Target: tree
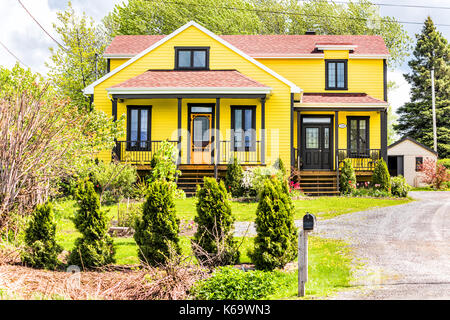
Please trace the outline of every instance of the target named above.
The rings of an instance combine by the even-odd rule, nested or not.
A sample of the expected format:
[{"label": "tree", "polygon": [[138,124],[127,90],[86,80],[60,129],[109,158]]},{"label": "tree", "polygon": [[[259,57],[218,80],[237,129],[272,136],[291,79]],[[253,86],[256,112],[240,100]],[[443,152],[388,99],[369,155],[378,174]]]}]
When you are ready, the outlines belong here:
[{"label": "tree", "polygon": [[109,120],[102,111],[87,113],[70,103],[68,97],[62,97],[39,75],[23,69],[17,63],[11,70],[0,68],[0,221],[0,229],[4,226],[8,218],[10,210],[15,209],[22,215],[31,212],[37,204],[46,202],[48,197],[54,193],[56,183],[62,178],[71,174],[95,155],[99,150],[112,148],[115,138],[122,134],[123,130],[120,126],[122,122],[115,123]]},{"label": "tree", "polygon": [[49,203],[38,205],[34,211],[30,222],[25,232],[25,249],[22,255],[22,260],[26,265],[38,268],[42,268],[54,270],[60,263],[57,256],[63,251],[62,247],[56,243],[56,224],[54,220],[52,205]]},{"label": "tree", "polygon": [[274,178],[264,180],[264,188],[257,208],[255,221],[257,234],[254,243],[254,250],[248,253],[256,269],[267,270],[284,267],[289,262],[294,260],[297,255],[297,233],[294,221],[294,207],[289,192],[288,186],[286,182]]},{"label": "tree", "polygon": [[406,103],[398,109],[399,118],[398,124],[393,127],[403,136],[410,136],[428,147],[433,148],[432,107],[431,80],[431,69],[434,68],[435,80],[436,112],[437,140],[438,152],[441,158],[450,157],[450,47],[448,42],[436,28],[429,16],[425,22],[421,33],[416,35],[417,41],[415,49],[413,52],[414,58],[408,62],[412,72],[404,75],[405,79],[411,84],[411,89],[410,102]]},{"label": "tree", "polygon": [[179,231],[179,222],[176,216],[176,212],[174,200],[170,182],[163,180],[156,180],[149,185],[146,201],[143,206],[142,218],[138,218],[135,222],[135,230],[134,239],[139,247],[138,254],[140,260],[151,265],[157,265],[166,262],[170,256],[171,250],[175,250],[175,252],[180,253],[179,239],[178,235]]},{"label": "tree", "polygon": [[69,256],[69,264],[76,265],[85,268],[90,268],[103,266],[115,262],[115,250],[112,239],[108,234],[108,219],[105,211],[100,209],[99,195],[95,191],[92,182],[85,180],[81,180],[75,193],[79,208],[73,221],[77,230],[83,235],[76,239],[74,247]]},{"label": "tree", "polygon": [[242,166],[239,164],[238,160],[235,156],[228,164],[225,179],[225,184],[227,191],[231,193],[232,196],[236,198],[242,196],[244,191],[242,185],[242,181],[244,173]]},{"label": "tree", "polygon": [[341,194],[351,194],[356,188],[356,177],[354,169],[352,165],[351,159],[345,159],[343,162],[343,166],[340,173],[339,178],[339,187]]},{"label": "tree", "polygon": [[234,219],[228,199],[228,195],[223,181],[218,182],[213,178],[204,177],[204,186],[197,189],[197,214],[194,220],[197,224],[197,230],[192,241],[193,251],[199,261],[206,265],[210,265],[214,266],[235,263],[239,262],[239,252],[236,241],[233,236],[234,226]]},{"label": "tree", "polygon": [[391,54],[390,65],[401,63],[408,50],[410,39],[401,24],[391,17],[384,17],[379,14],[377,7],[367,0],[362,0],[345,4],[330,3],[326,1],[316,1],[304,2],[289,0],[196,0],[173,1],[157,0],[152,1],[138,0],[131,0],[126,3],[116,5],[113,11],[106,16],[103,21],[110,36],[129,34],[169,34],[191,20],[195,20],[216,34],[303,34],[308,30],[315,30],[317,34],[361,34],[382,35]]},{"label": "tree", "polygon": [[388,192],[390,192],[391,187],[390,182],[390,175],[387,166],[386,162],[382,159],[381,159],[377,161],[373,174],[372,179],[373,185],[374,183],[375,188]]},{"label": "tree", "polygon": [[90,110],[90,103],[87,97],[83,94],[82,90],[97,79],[100,76],[106,73],[106,61],[102,57],[104,50],[109,39],[102,28],[94,23],[94,19],[87,17],[84,12],[81,16],[77,15],[70,2],[69,2],[67,11],[57,13],[58,22],[53,24],[54,29],[59,35],[61,39],[63,47],[50,48],[51,54],[50,63],[45,63],[50,70],[48,74],[53,84],[61,95],[70,97],[72,103],[84,110]]},{"label": "tree", "polygon": [[441,163],[439,163],[432,159],[426,158],[419,169],[423,172],[422,178],[422,182],[426,183],[433,186],[437,190],[441,189],[445,182],[450,181],[450,171]]}]

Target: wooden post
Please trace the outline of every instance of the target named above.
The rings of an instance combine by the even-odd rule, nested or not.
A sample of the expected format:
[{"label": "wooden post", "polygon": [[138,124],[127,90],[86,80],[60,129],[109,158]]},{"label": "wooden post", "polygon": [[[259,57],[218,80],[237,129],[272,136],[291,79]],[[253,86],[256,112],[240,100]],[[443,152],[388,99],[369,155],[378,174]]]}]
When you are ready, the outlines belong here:
[{"label": "wooden post", "polygon": [[305,296],[305,285],[307,281],[308,277],[308,231],[302,230],[299,232],[298,245],[298,296],[301,297]]}]

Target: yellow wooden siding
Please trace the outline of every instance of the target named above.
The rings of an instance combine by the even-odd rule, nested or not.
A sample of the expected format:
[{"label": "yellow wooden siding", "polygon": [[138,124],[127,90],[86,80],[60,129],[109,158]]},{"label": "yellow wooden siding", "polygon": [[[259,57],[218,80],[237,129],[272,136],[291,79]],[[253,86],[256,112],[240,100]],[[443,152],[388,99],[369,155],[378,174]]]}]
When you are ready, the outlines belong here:
[{"label": "yellow wooden siding", "polygon": [[129,60],[130,59],[110,59],[110,71],[111,71],[118,67]]},{"label": "yellow wooden siding", "polygon": [[[260,59],[260,62],[294,83],[306,92],[341,92],[366,93],[375,98],[382,100],[384,99],[383,64],[383,59],[348,59],[348,90],[325,90],[325,59]],[[339,51],[330,51],[330,54],[324,56],[328,58],[343,59]]]},{"label": "yellow wooden siding", "polygon": [[[111,115],[111,102],[105,89],[143,73],[149,69],[174,69],[174,46],[210,46],[210,69],[235,69],[251,78],[272,88],[274,92],[266,102],[266,128],[267,132],[266,139],[267,143],[266,150],[266,163],[273,163],[280,154],[284,163],[290,164],[290,87],[257,66],[251,63],[233,51],[196,28],[191,26],[176,36],[96,86],[94,90],[94,103],[97,108]],[[143,103],[154,105],[152,119],[152,139],[169,133],[169,131],[176,127],[176,103],[174,99],[161,102],[162,108],[173,101],[171,107],[166,107],[172,111],[163,110],[159,115],[155,99],[148,102]],[[187,109],[186,104],[189,100],[184,100],[183,107],[183,127],[187,122]],[[225,126],[229,113],[225,107],[220,115]],[[245,104],[249,102],[236,99],[229,104]],[[118,116],[125,111],[123,104],[118,105]],[[261,108],[257,108],[257,128],[259,128],[260,118],[259,113]],[[102,157],[107,161],[107,153],[101,153]],[[208,100],[198,99],[194,102],[208,102]],[[186,157],[186,149],[181,153]],[[222,105],[226,105],[227,101],[222,101]],[[278,143],[270,143],[276,139]],[[135,104],[136,100],[131,103]]]}]

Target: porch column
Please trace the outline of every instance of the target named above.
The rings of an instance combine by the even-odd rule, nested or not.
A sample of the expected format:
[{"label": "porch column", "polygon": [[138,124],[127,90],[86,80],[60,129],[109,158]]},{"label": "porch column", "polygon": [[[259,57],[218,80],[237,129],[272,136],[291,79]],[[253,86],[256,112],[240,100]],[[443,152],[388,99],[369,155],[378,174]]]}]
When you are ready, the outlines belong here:
[{"label": "porch column", "polygon": [[335,111],[335,158],[336,164],[335,162],[336,170],[338,169],[338,163],[337,159],[339,150],[339,123],[338,118],[339,112],[337,111]]},{"label": "porch column", "polygon": [[178,145],[177,143],[178,151],[177,164],[180,165],[181,163],[181,135],[182,115],[182,99],[180,96],[178,99],[177,97],[178,103],[178,110],[177,117],[178,115],[177,124],[177,135]]},{"label": "porch column", "polygon": [[[117,105],[118,99],[116,98],[114,98],[110,101],[112,101],[112,112],[113,120],[116,121],[117,121]],[[117,161],[121,161],[121,152],[120,147],[117,142],[117,139],[115,139],[115,146],[112,151],[114,157],[114,153],[117,157]]]},{"label": "porch column", "polygon": [[387,110],[383,110],[385,111],[380,111],[380,117],[381,135],[381,158],[383,158],[387,163]]},{"label": "porch column", "polygon": [[217,180],[218,174],[218,166],[220,159],[220,98],[216,98],[216,123],[215,134],[216,132],[215,139],[215,146],[216,144],[215,151],[215,158],[214,165],[215,163],[214,172],[215,177]]},{"label": "porch column", "polygon": [[265,123],[265,98],[261,98],[261,164],[264,165],[265,165],[265,154],[266,150]]},{"label": "porch column", "polygon": [[292,166],[295,166],[294,144],[294,95],[295,94],[291,93],[291,97],[290,114],[290,149],[291,159],[290,168],[292,168]]},{"label": "porch column", "polygon": [[301,139],[301,112],[299,111],[297,111],[297,160],[297,169],[300,170],[300,157]]}]

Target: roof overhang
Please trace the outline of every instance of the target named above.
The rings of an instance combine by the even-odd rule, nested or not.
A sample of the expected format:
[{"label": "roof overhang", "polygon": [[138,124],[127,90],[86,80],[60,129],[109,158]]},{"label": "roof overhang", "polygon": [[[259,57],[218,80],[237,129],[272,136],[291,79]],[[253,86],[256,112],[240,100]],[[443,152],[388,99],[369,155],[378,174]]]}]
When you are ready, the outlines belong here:
[{"label": "roof overhang", "polygon": [[366,104],[356,103],[339,103],[335,104],[331,103],[302,103],[296,102],[293,107],[298,110],[309,111],[313,110],[322,111],[337,111],[342,110],[349,111],[353,110],[358,111],[376,111],[385,110],[388,108],[388,104],[376,103],[371,104],[371,103]]},{"label": "roof overhang", "polygon": [[130,59],[134,57],[136,55],[134,54],[103,54],[103,57],[106,59]]},{"label": "roof overhang", "polygon": [[357,45],[347,44],[316,44],[315,48],[322,51],[325,50],[354,50],[358,47]]},{"label": "roof overhang", "polygon": [[376,54],[349,54],[349,59],[387,59],[391,56],[388,54],[382,54],[384,55]]},{"label": "roof overhang", "polygon": [[253,95],[251,94],[260,95],[267,95],[265,96],[271,95],[272,89],[268,87],[257,88],[251,87],[248,88],[244,87],[237,87],[233,88],[229,87],[155,87],[153,88],[108,88],[107,90],[108,94],[112,95],[117,94],[158,94],[156,95],[171,94],[218,94],[216,95],[224,94],[228,95],[235,94],[241,95],[244,94]]}]

